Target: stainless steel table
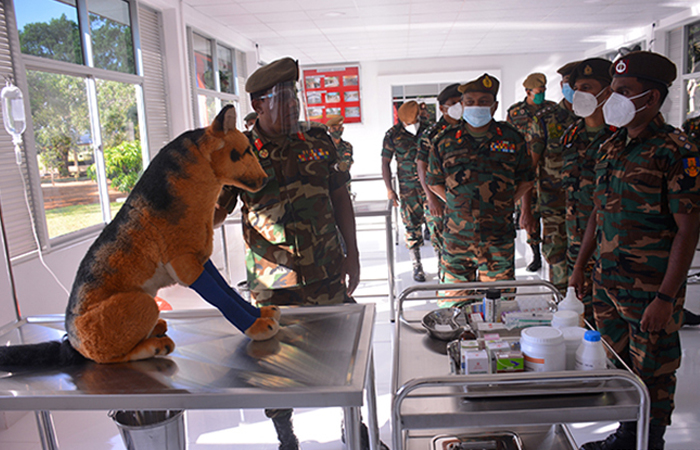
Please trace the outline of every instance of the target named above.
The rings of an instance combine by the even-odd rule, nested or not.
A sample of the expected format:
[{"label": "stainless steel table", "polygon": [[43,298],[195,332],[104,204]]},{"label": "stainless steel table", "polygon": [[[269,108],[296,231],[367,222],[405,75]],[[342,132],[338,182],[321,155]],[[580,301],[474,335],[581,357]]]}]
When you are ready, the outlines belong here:
[{"label": "stainless steel table", "polygon": [[[384,226],[386,237],[386,242],[387,276],[389,292],[389,299],[391,311],[390,317],[394,318],[395,286],[395,272],[394,245],[392,221],[393,208],[390,200],[372,200],[370,201],[354,201],[353,205],[356,218],[369,218],[373,217],[384,218]],[[235,284],[235,281],[231,277],[228,250],[228,239],[225,225],[240,225],[241,221],[239,208],[227,218],[221,228],[222,244],[224,255],[224,272],[227,276],[230,284]],[[373,281],[372,279],[362,278],[366,281]]]},{"label": "stainless steel table", "polygon": [[[438,435],[471,434],[487,434],[505,430],[519,434],[528,444],[528,448],[575,449],[573,440],[565,424],[573,422],[602,421],[638,421],[638,449],[646,449],[650,401],[648,392],[642,381],[628,370],[568,371],[478,375],[451,375],[445,342],[430,337],[421,325],[421,319],[427,311],[405,310],[404,304],[412,300],[429,303],[439,298],[435,291],[483,289],[487,287],[512,288],[533,288],[539,286],[551,290],[553,295],[557,295],[555,286],[543,281],[515,281],[509,282],[475,283],[412,286],[398,296],[395,324],[394,351],[392,378],[392,450],[431,448],[431,439]],[[409,297],[412,293],[424,294],[415,298]]]},{"label": "stainless steel table", "polygon": [[[349,448],[359,449],[360,407],[366,394],[371,448],[378,448],[374,371],[371,348],[375,310],[373,304],[345,304],[334,306],[282,308],[281,331],[275,338],[262,342],[252,342],[232,326],[215,310],[178,311],[162,313],[169,326],[168,334],[176,343],[176,350],[166,357],[121,364],[97,364],[89,362],[77,367],[19,373],[0,372],[0,410],[36,410],[44,449],[58,449],[49,410],[98,410],[121,409],[131,410],[343,407]],[[62,314],[27,318],[0,330],[1,342],[14,344],[39,342],[60,339],[64,334]]]}]

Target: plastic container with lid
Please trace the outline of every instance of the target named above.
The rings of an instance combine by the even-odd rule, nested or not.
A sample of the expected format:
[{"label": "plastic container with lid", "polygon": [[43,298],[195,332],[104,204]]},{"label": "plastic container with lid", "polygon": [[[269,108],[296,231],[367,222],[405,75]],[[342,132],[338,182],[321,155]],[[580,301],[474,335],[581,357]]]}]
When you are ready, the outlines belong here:
[{"label": "plastic container with lid", "polygon": [[607,368],[607,355],[601,340],[601,336],[598,331],[590,330],[585,333],[582,342],[576,352],[576,370],[598,370]]},{"label": "plastic container with lid", "polygon": [[563,311],[567,310],[574,311],[578,314],[579,318],[578,326],[585,326],[584,317],[584,304],[577,298],[576,293],[574,287],[568,287],[566,296],[557,306],[557,311]]},{"label": "plastic container with lid", "polygon": [[584,335],[587,330],[580,327],[575,326],[573,327],[560,328],[564,336],[566,351],[566,370],[575,370],[576,366],[576,353],[583,340]]},{"label": "plastic container with lid", "polygon": [[572,310],[559,310],[553,314],[551,326],[555,328],[561,329],[569,327],[578,327],[580,318],[577,312]]},{"label": "plastic container with lid", "polygon": [[556,328],[550,327],[531,327],[523,330],[521,334],[521,349],[524,355],[526,371],[544,372],[547,371],[562,371],[566,369],[566,347],[564,337],[562,331]]},{"label": "plastic container with lid", "polygon": [[488,289],[484,298],[483,299],[483,310],[484,320],[487,322],[497,322],[497,312],[499,300],[501,296],[501,293],[499,289],[491,288]]}]

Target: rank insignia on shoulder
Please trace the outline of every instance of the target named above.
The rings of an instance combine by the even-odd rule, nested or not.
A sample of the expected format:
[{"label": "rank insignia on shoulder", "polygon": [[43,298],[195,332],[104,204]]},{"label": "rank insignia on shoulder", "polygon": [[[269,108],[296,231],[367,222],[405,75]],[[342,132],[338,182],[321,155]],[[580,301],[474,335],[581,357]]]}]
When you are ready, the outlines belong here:
[{"label": "rank insignia on shoulder", "polygon": [[263,145],[262,141],[258,138],[256,138],[254,142],[254,144],[257,150],[260,150],[263,146]]},{"label": "rank insignia on shoulder", "polygon": [[462,130],[457,130],[456,135],[455,134],[456,139],[460,139],[462,135]]},{"label": "rank insignia on shoulder", "polygon": [[502,141],[491,142],[490,149],[492,151],[507,153],[515,153],[515,144],[510,142]]},{"label": "rank insignia on shoulder", "polygon": [[683,159],[684,171],[688,176],[692,177],[696,177],[700,172],[700,163],[699,158],[695,157]]},{"label": "rank insignia on shoulder", "polygon": [[302,151],[298,155],[298,162],[304,162],[320,160],[324,160],[328,158],[329,152],[324,149],[321,148],[317,149],[306,149]]}]

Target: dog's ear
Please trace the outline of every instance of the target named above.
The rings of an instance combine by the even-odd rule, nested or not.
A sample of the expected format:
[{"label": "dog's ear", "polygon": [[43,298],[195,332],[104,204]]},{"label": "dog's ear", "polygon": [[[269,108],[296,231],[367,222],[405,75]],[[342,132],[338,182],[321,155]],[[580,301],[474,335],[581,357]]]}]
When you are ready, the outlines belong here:
[{"label": "dog's ear", "polygon": [[232,130],[236,129],[236,122],[237,116],[235,108],[233,105],[226,105],[220,112],[212,123],[212,127],[214,131],[220,132],[227,133]]}]

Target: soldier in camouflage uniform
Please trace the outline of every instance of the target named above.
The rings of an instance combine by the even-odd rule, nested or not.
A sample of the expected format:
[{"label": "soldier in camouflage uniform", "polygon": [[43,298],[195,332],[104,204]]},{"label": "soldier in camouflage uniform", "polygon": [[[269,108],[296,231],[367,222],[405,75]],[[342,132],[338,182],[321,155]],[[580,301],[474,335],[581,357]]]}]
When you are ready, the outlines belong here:
[{"label": "soldier in camouflage uniform", "polygon": [[[400,195],[400,211],[405,230],[404,238],[413,262],[413,277],[415,281],[424,282],[425,278],[421,260],[420,248],[423,244],[422,226],[425,222],[424,211],[427,208],[425,194],[418,178],[416,167],[416,157],[419,137],[426,128],[423,121],[419,121],[419,104],[414,101],[407,101],[398,110],[399,122],[388,130],[385,135],[381,154],[382,158],[382,176],[384,180],[389,200],[393,201],[395,206],[399,206]],[[396,156],[399,187],[399,197],[394,190],[391,179],[391,160]]]},{"label": "soldier in camouflage uniform", "polygon": [[511,280],[515,277],[514,258],[515,228],[513,218],[514,203],[533,185],[534,173],[524,140],[516,130],[506,123],[494,121],[492,117],[498,105],[496,98],[500,81],[485,73],[477,79],[458,87],[462,93],[463,121],[446,129],[436,137],[434,150],[430,155],[426,183],[445,202],[444,221],[443,283],[474,281],[478,277],[480,281]]},{"label": "soldier in camouflage uniform", "polygon": [[696,146],[700,144],[700,116],[695,116],[697,117],[689,118],[683,123],[682,128],[687,135],[691,142]]},{"label": "soldier in camouflage uniform", "polygon": [[[531,154],[530,144],[531,140],[530,132],[532,123],[535,119],[535,114],[541,109],[556,105],[556,103],[545,99],[545,95],[547,80],[545,75],[541,73],[533,73],[528,75],[523,83],[526,93],[525,99],[512,105],[508,110],[506,121],[518,130],[525,138],[528,150]],[[518,208],[517,215],[519,219],[523,210],[530,211],[531,215],[518,220],[522,223],[528,235],[527,243],[531,247],[533,254],[533,260],[527,267],[527,271],[536,272],[542,267],[540,247],[541,241],[540,215],[537,209],[537,191],[533,189],[529,195],[526,206]]]},{"label": "soldier in camouflage uniform", "polygon": [[[337,168],[341,171],[349,173],[353,163],[353,145],[341,138],[344,130],[344,117],[340,115],[330,115],[327,121],[326,125],[337,150],[339,159]],[[349,180],[347,184],[348,191],[352,198],[351,184]]]},{"label": "soldier in camouflage uniform", "polygon": [[[568,128],[562,139],[562,153],[564,164],[562,169],[563,185],[566,196],[566,206],[567,272],[569,276],[573,271],[587,224],[593,207],[593,197],[595,186],[595,165],[600,158],[599,153],[600,147],[613,133],[616,129],[605,124],[601,107],[610,94],[611,77],[609,73],[611,62],[600,58],[592,58],[582,61],[574,68],[568,81],[574,90],[573,105],[575,114],[581,118]],[[594,261],[590,260],[584,270],[585,277],[582,300],[585,306],[585,318],[589,323],[594,324],[592,301],[592,282],[591,277]]]},{"label": "soldier in camouflage uniform", "polygon": [[[360,271],[353,210],[346,186],[350,174],[337,170],[338,154],[325,126],[300,127],[296,85],[299,74],[297,62],[290,58],[282,58],[259,69],[247,79],[246,90],[251,96],[251,104],[259,115],[254,128],[247,135],[253,151],[268,175],[268,182],[259,192],[250,193],[228,188],[220,197],[219,206],[232,212],[238,196],[241,200],[243,235],[246,247],[246,265],[251,296],[258,305],[326,305],[353,301],[350,296],[358,284]],[[292,429],[292,409],[267,409],[264,413],[273,420],[282,450],[298,450],[298,441]],[[341,239],[346,243],[344,255]]]},{"label": "soldier in camouflage uniform", "polygon": [[[595,204],[570,282],[579,292],[583,285],[583,269],[595,249],[597,259],[593,275],[594,289],[594,310],[597,326],[603,336],[644,382],[651,396],[651,419],[648,449],[663,449],[665,428],[671,423],[676,382],[675,372],[680,365],[681,351],[678,331],[682,322],[686,275],[694,254],[700,230],[700,154],[684,133],[666,124],[659,110],[676,75],[675,65],[663,55],[639,50],[628,54],[614,62],[611,69],[613,93],[603,107],[605,122],[621,128],[601,148],[602,159],[595,165],[596,175]],[[635,447],[636,429],[634,422],[625,422],[605,440],[584,444],[583,450],[605,450]]]},{"label": "soldier in camouflage uniform", "polygon": [[[442,239],[444,202],[434,194],[425,183],[425,178],[428,166],[429,156],[433,150],[436,136],[450,126],[456,125],[461,117],[461,94],[458,89],[459,83],[448,86],[442,90],[438,96],[439,107],[442,114],[440,120],[421,134],[419,141],[419,146],[416,158],[417,172],[422,186],[426,195],[427,207],[424,212],[427,226],[430,233],[430,238],[438,260],[438,278],[441,279],[441,257],[443,249]],[[455,113],[455,105],[459,113]],[[455,117],[451,116],[452,111]]]},{"label": "soldier in camouflage uniform", "polygon": [[[559,104],[549,105],[537,111],[527,133],[533,165],[536,169],[537,204],[535,208],[541,216],[543,232],[542,252],[549,265],[549,280],[564,293],[566,289],[568,277],[566,261],[565,198],[562,183],[562,168],[563,164],[561,140],[565,130],[577,119],[571,110],[571,104],[564,98]],[[572,66],[568,64],[557,71],[563,76],[562,82],[567,82]],[[527,200],[532,197],[526,196],[522,206],[527,209]]]}]

